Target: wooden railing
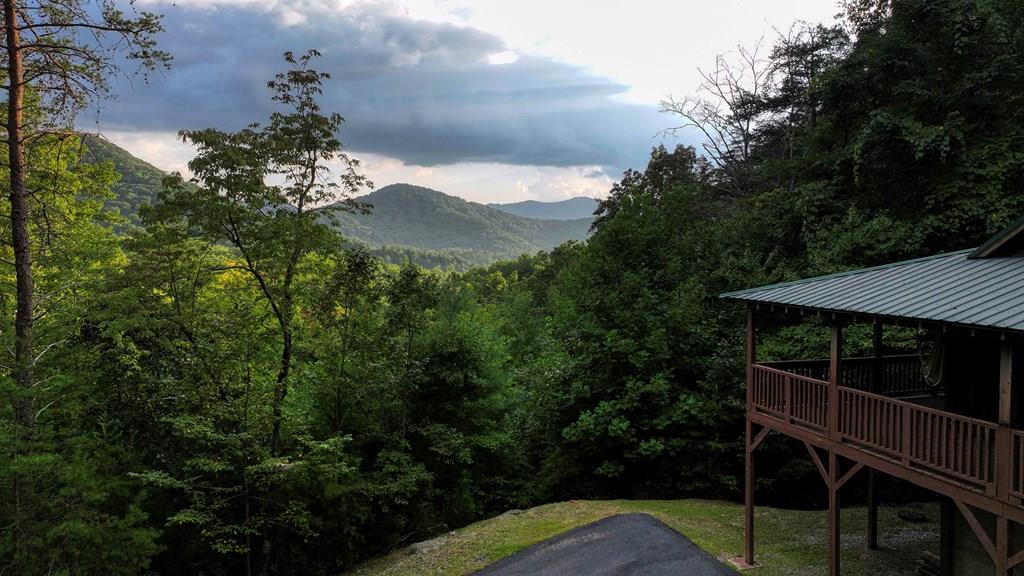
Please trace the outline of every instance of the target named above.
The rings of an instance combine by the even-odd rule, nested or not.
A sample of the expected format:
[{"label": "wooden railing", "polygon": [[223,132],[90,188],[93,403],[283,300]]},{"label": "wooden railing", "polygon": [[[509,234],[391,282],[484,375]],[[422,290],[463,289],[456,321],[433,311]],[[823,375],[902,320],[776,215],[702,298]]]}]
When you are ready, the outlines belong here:
[{"label": "wooden railing", "polygon": [[[921,356],[914,354],[894,355],[881,357],[881,386],[878,392],[882,394],[901,396],[932,393],[936,390],[924,379],[921,369]],[[872,387],[874,364],[875,359],[871,357],[844,358],[841,365],[841,385],[860,390],[870,391]],[[817,380],[828,380],[830,361],[827,359],[802,360],[769,362],[763,365]]]},{"label": "wooden railing", "polygon": [[827,382],[762,365],[755,365],[752,398],[753,405],[759,410],[771,414],[784,420],[817,430],[824,430],[827,425],[828,387]]},{"label": "wooden railing", "polygon": [[[996,447],[999,425],[848,387],[842,385],[838,390],[838,420],[835,424],[836,439],[902,464],[991,494],[996,492],[997,458],[1012,458],[1013,478],[1006,481],[1008,494],[1024,499],[1024,432],[1013,431],[1011,454],[999,455]],[[790,424],[822,434],[828,429],[828,382],[777,368],[758,364],[753,367],[750,409]]]},{"label": "wooden railing", "polygon": [[1011,430],[1011,450],[1013,457],[1011,471],[1012,477],[1010,481],[1009,494],[1014,497],[1024,501],[1024,431]]},{"label": "wooden railing", "polygon": [[994,492],[996,487],[996,438],[998,426],[990,422],[953,414],[911,403],[840,386],[840,420],[838,430],[842,441],[861,445],[900,460],[905,464],[968,482],[988,492]]}]

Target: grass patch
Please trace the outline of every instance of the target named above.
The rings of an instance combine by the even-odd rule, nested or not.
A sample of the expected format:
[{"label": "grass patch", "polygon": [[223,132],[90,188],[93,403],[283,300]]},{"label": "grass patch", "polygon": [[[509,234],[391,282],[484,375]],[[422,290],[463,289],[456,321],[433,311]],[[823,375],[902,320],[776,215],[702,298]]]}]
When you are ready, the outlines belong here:
[{"label": "grass patch", "polygon": [[[536,507],[516,515],[504,515],[473,524],[442,537],[437,547],[427,551],[413,553],[408,549],[399,550],[361,566],[349,574],[356,576],[464,575],[469,574],[531,545],[571,529],[617,514],[636,512],[651,514],[721,560],[741,556],[743,537],[741,505],[730,502],[700,500],[640,501],[572,501]],[[882,508],[879,512],[880,550],[870,551],[865,546],[866,508],[844,508],[842,512],[843,573],[902,576],[914,574],[914,562],[926,550],[938,552],[938,508],[929,504],[917,507],[928,517],[928,522],[910,523],[899,518],[895,508]],[[820,511],[799,511],[758,507],[756,519],[756,547],[759,566],[746,572],[752,576],[813,576],[827,574],[826,514]]]}]

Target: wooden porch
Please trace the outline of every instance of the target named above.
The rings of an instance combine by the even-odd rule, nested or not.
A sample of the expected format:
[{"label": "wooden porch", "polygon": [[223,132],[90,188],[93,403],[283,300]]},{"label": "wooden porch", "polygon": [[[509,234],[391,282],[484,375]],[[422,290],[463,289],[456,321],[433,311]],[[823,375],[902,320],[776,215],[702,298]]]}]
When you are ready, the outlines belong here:
[{"label": "wooden porch", "polygon": [[[752,310],[748,338],[747,437],[747,538],[744,562],[753,564],[754,452],[772,431],[803,441],[829,493],[829,555],[830,575],[840,575],[839,533],[840,489],[863,469],[869,474],[869,507],[868,546],[877,547],[877,501],[874,488],[876,471],[907,481],[949,498],[969,524],[1001,576],[1011,574],[1015,567],[1024,563],[1024,551],[1011,550],[1010,523],[1024,524],[1024,431],[1010,426],[1013,343],[1004,340],[1000,356],[999,419],[993,422],[944,410],[944,390],[929,384],[922,374],[919,355],[881,356],[881,323],[875,322],[876,355],[863,358],[841,358],[844,324],[838,320],[833,327],[831,359],[766,362],[757,362]],[[978,509],[996,515],[995,531],[985,527],[977,513]]]}]

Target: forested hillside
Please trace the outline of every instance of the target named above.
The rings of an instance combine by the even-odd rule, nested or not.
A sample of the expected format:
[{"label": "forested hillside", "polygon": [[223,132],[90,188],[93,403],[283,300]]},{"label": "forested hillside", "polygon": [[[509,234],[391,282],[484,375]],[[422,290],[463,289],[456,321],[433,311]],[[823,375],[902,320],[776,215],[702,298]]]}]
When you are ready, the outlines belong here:
[{"label": "forested hillside", "polygon": [[110,162],[120,177],[112,188],[112,197],[106,201],[106,205],[134,224],[139,224],[138,212],[141,206],[153,202],[160,190],[162,180],[166,175],[163,171],[140,159],[102,137],[90,135],[82,138],[85,151],[82,161],[95,164]]},{"label": "forested hillside", "polygon": [[[664,104],[666,127],[696,124],[704,130],[705,148],[654,148],[647,165],[626,171],[601,202],[590,237],[460,273],[394,265],[345,243],[328,221],[363,223],[354,195],[367,182],[340,142],[342,117],[320,109],[320,93],[335,88],[318,72],[316,54],[290,55],[269,85],[276,113],[237,133],[210,128],[182,133],[198,150],[190,166],[196,182],[168,179],[130,232],[106,227],[103,212],[115,178],[109,167],[78,163],[76,144],[43,132],[32,140],[32,264],[40,300],[31,362],[14,366],[31,375],[28,387],[4,364],[0,412],[0,522],[0,572],[15,574],[337,574],[370,557],[515,507],[575,498],[738,498],[743,454],[743,311],[718,299],[723,291],[974,246],[1024,212],[1024,5],[1014,0],[848,0],[840,26],[800,24],[770,40],[755,59],[735,53],[708,65],[707,84]],[[540,224],[411,186],[369,196],[384,225],[361,233],[382,244],[405,244],[429,218],[447,225],[428,240],[433,246],[532,252],[569,232],[583,234],[588,222]],[[804,449],[772,442],[758,502],[808,505],[824,494]],[[828,341],[812,322],[764,334],[764,358],[821,356]],[[15,348],[16,273],[10,246],[4,245],[0,336],[7,350]],[[916,332],[887,332],[892,351],[915,346]],[[871,335],[849,330],[849,354],[863,353]],[[327,162],[337,169],[332,178],[315,179]]]},{"label": "forested hillside", "polygon": [[[471,202],[430,189],[406,184],[392,184],[361,197],[361,201],[371,206],[369,213],[344,214],[332,222],[347,239],[370,248],[373,253],[388,262],[399,264],[409,261],[425,267],[461,270],[555,247],[563,242],[584,239],[591,224],[595,200],[583,199],[589,208],[576,218],[553,218],[547,219],[516,215],[515,210],[506,210]],[[92,163],[110,162],[120,176],[106,205],[128,219],[130,223],[139,224],[139,207],[155,200],[161,188],[161,182],[167,174],[101,137],[87,136],[82,139],[86,150],[82,161]],[[558,216],[567,208],[558,203],[553,203]],[[578,205],[572,205],[571,211],[580,212]]]},{"label": "forested hillside", "polygon": [[392,184],[358,198],[372,207],[368,214],[345,214],[338,217],[337,227],[342,234],[372,247],[409,247],[437,251],[453,251],[464,254],[474,263],[483,264],[552,248],[564,242],[584,239],[592,221],[590,217],[565,221],[526,218],[426,188],[407,184]]}]

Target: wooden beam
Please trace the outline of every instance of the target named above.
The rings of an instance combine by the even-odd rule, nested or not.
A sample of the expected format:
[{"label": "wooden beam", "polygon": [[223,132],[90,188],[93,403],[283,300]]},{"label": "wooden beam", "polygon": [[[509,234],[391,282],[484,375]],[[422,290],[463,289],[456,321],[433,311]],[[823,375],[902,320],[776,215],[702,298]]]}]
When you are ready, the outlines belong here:
[{"label": "wooden beam", "polygon": [[1010,427],[1012,414],[1012,373],[1013,345],[1007,341],[1002,341],[1000,351],[999,390],[998,423],[999,427],[996,432],[996,496],[1002,500],[1007,500],[1012,481],[1013,466],[1012,459],[1012,432]]},{"label": "wooden beam", "polygon": [[878,501],[876,471],[872,468],[868,468],[868,508],[867,531],[867,547],[872,550],[878,550]]},{"label": "wooden beam", "polygon": [[1013,345],[1007,341],[1001,342],[1000,359],[999,386],[999,400],[998,423],[1001,425],[1010,425],[1012,416],[1012,388],[1013,356]]},{"label": "wooden beam", "polygon": [[998,516],[996,520],[996,547],[994,560],[996,567],[996,574],[999,576],[1012,576],[1008,567],[1009,551],[1009,524],[1007,518],[1003,516]]},{"label": "wooden beam", "polygon": [[758,448],[772,431],[771,429],[766,427],[762,427],[760,431],[756,435],[753,439],[748,449],[752,452]]},{"label": "wooden beam", "polygon": [[953,502],[954,502],[969,526],[975,534],[979,541],[994,563],[998,563],[996,547],[988,533],[983,528],[971,509],[964,503],[954,497]]},{"label": "wooden beam", "polygon": [[[754,565],[754,526],[755,486],[754,451],[751,445],[753,426],[753,422],[748,418],[746,422],[746,437],[747,447],[745,455],[745,478],[744,501],[744,562],[749,566]],[[768,431],[768,427],[764,427],[761,431]]]},{"label": "wooden beam", "polygon": [[[753,383],[754,375],[753,371],[756,360],[756,312],[753,306],[748,305],[746,323],[746,357],[747,365],[746,400],[748,415],[746,422],[745,481],[744,494],[744,561],[748,566],[754,564],[754,521],[755,487],[754,448],[761,442],[753,438],[753,423],[749,416],[753,406]],[[761,433],[767,434],[769,428],[763,426]]]},{"label": "wooden beam", "polygon": [[833,442],[818,432],[790,425],[770,416],[750,411],[748,418],[755,423],[769,427],[778,432],[806,443],[823,450],[834,450],[842,457],[862,463],[884,474],[910,482],[939,494],[960,500],[976,508],[1007,517],[1015,522],[1024,524],[1024,510],[1021,506],[998,500],[982,491],[957,485],[949,480],[919,468],[905,466],[898,461],[871,453],[855,446]]},{"label": "wooden beam", "polygon": [[829,401],[827,430],[829,438],[838,441],[839,437],[838,431],[839,419],[839,395],[838,388],[840,384],[843,346],[843,324],[835,320],[832,324],[832,333],[830,355],[830,364],[828,397]]},{"label": "wooden beam", "polygon": [[810,455],[812,460],[819,472],[824,482],[828,485],[830,481],[829,474],[816,451],[815,447],[805,441],[805,445]]},{"label": "wooden beam", "polygon": [[756,360],[756,313],[754,307],[748,305],[747,309],[746,328],[746,367],[747,371],[746,376],[746,399],[747,409],[750,410],[752,406],[753,394],[753,382],[754,376],[753,371]]},{"label": "wooden beam", "polygon": [[956,536],[955,524],[956,508],[951,498],[943,496],[940,500],[940,572],[941,576],[953,576],[953,565],[956,548],[955,544]]},{"label": "wooden beam", "polygon": [[1024,551],[1019,551],[1008,558],[1007,565],[1007,570],[1012,570],[1024,563]]},{"label": "wooden beam", "polygon": [[880,320],[875,319],[873,325],[873,337],[871,386],[870,391],[874,393],[880,393],[883,389],[882,353],[883,343],[883,325]]},{"label": "wooden beam", "polygon": [[864,464],[859,462],[855,462],[852,468],[849,469],[838,481],[836,488],[838,490],[840,489],[861,470],[864,466]]},{"label": "wooden beam", "polygon": [[840,526],[840,509],[838,479],[838,455],[833,451],[829,451],[829,477],[828,481],[829,499],[829,519],[828,556],[829,576],[840,576],[841,547]]}]

